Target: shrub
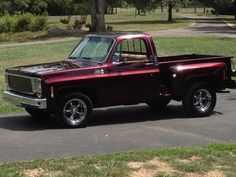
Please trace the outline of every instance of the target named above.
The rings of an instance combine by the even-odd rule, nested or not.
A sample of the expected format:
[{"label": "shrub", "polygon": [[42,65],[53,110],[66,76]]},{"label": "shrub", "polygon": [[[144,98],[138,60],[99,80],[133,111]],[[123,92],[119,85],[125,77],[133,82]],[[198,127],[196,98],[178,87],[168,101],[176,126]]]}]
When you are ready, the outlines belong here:
[{"label": "shrub", "polygon": [[2,32],[6,32],[6,33],[10,32],[14,32],[16,29],[17,18],[14,16],[7,15],[3,17],[0,23],[0,31]]},{"label": "shrub", "polygon": [[34,18],[34,16],[33,15],[29,13],[27,13],[17,16],[18,18],[17,17],[16,30],[17,32],[21,32],[26,31],[31,29],[31,25]]},{"label": "shrub", "polygon": [[45,16],[36,16],[35,15],[34,20],[31,27],[31,31],[40,31],[45,29],[47,24],[47,17]]},{"label": "shrub", "polygon": [[46,16],[36,16],[32,14],[28,13],[27,13],[20,15],[16,15],[12,16],[8,15],[3,16],[1,20],[0,18],[0,33],[5,32],[5,33],[14,32],[33,31],[39,31],[45,29],[47,23],[47,19]]}]

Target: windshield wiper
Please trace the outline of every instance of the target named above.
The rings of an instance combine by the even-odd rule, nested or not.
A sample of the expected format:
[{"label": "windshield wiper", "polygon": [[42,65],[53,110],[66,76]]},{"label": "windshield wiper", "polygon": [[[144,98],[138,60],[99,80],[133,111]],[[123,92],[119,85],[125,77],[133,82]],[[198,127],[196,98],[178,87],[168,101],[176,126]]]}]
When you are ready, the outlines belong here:
[{"label": "windshield wiper", "polygon": [[69,59],[77,59],[77,57],[71,56],[70,55]]},{"label": "windshield wiper", "polygon": [[87,60],[91,60],[91,58],[89,57],[83,57],[78,59]]}]

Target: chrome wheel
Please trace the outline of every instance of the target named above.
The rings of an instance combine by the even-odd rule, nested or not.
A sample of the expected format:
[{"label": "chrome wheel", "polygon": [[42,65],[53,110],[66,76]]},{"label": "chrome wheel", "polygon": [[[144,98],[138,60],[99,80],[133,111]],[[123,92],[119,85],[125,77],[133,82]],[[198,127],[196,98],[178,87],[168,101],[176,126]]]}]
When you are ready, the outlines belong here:
[{"label": "chrome wheel", "polygon": [[209,116],[213,111],[215,107],[217,98],[215,90],[212,87],[212,86],[205,82],[195,82],[197,83],[193,83],[188,87],[186,92],[183,98],[183,105],[186,112],[187,113],[192,116]]},{"label": "chrome wheel", "polygon": [[204,89],[200,89],[198,90],[194,93],[193,100],[193,104],[196,110],[198,110],[198,111],[203,113],[208,110],[211,105],[212,101],[212,97],[210,92],[208,90]]},{"label": "chrome wheel", "polygon": [[72,99],[71,99],[66,102],[63,109],[63,115],[65,119],[73,125],[76,125],[85,119],[87,115],[88,111],[88,109],[85,102],[83,100],[76,98]]}]

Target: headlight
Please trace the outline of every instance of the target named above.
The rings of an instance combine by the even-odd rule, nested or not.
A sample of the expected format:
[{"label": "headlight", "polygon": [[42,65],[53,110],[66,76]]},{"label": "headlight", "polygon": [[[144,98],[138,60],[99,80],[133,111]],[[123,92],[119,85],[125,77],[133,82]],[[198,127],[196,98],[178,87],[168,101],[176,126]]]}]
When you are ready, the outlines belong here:
[{"label": "headlight", "polygon": [[37,97],[40,98],[42,97],[42,88],[41,79],[39,78],[35,78],[34,81],[34,92],[35,92]]}]

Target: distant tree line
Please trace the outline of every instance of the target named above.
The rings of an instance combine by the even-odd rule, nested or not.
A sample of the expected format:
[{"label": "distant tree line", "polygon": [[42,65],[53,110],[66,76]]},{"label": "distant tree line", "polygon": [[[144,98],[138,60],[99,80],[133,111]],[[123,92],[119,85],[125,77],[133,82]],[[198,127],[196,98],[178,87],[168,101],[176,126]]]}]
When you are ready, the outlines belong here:
[{"label": "distant tree line", "polygon": [[[37,15],[41,14],[58,15],[62,15],[85,14],[90,14],[89,0],[0,0],[0,14],[18,14],[26,12],[29,12]],[[104,5],[104,10],[105,14],[112,14],[117,12],[117,8],[130,6],[135,7],[137,11],[137,15],[141,15],[147,12],[155,9],[159,6],[162,10],[164,6],[168,6],[170,5],[174,8],[176,5],[184,7],[188,7],[199,6],[209,7],[213,8],[216,14],[228,14],[232,15],[235,14],[235,6],[236,0],[102,0]]]}]

